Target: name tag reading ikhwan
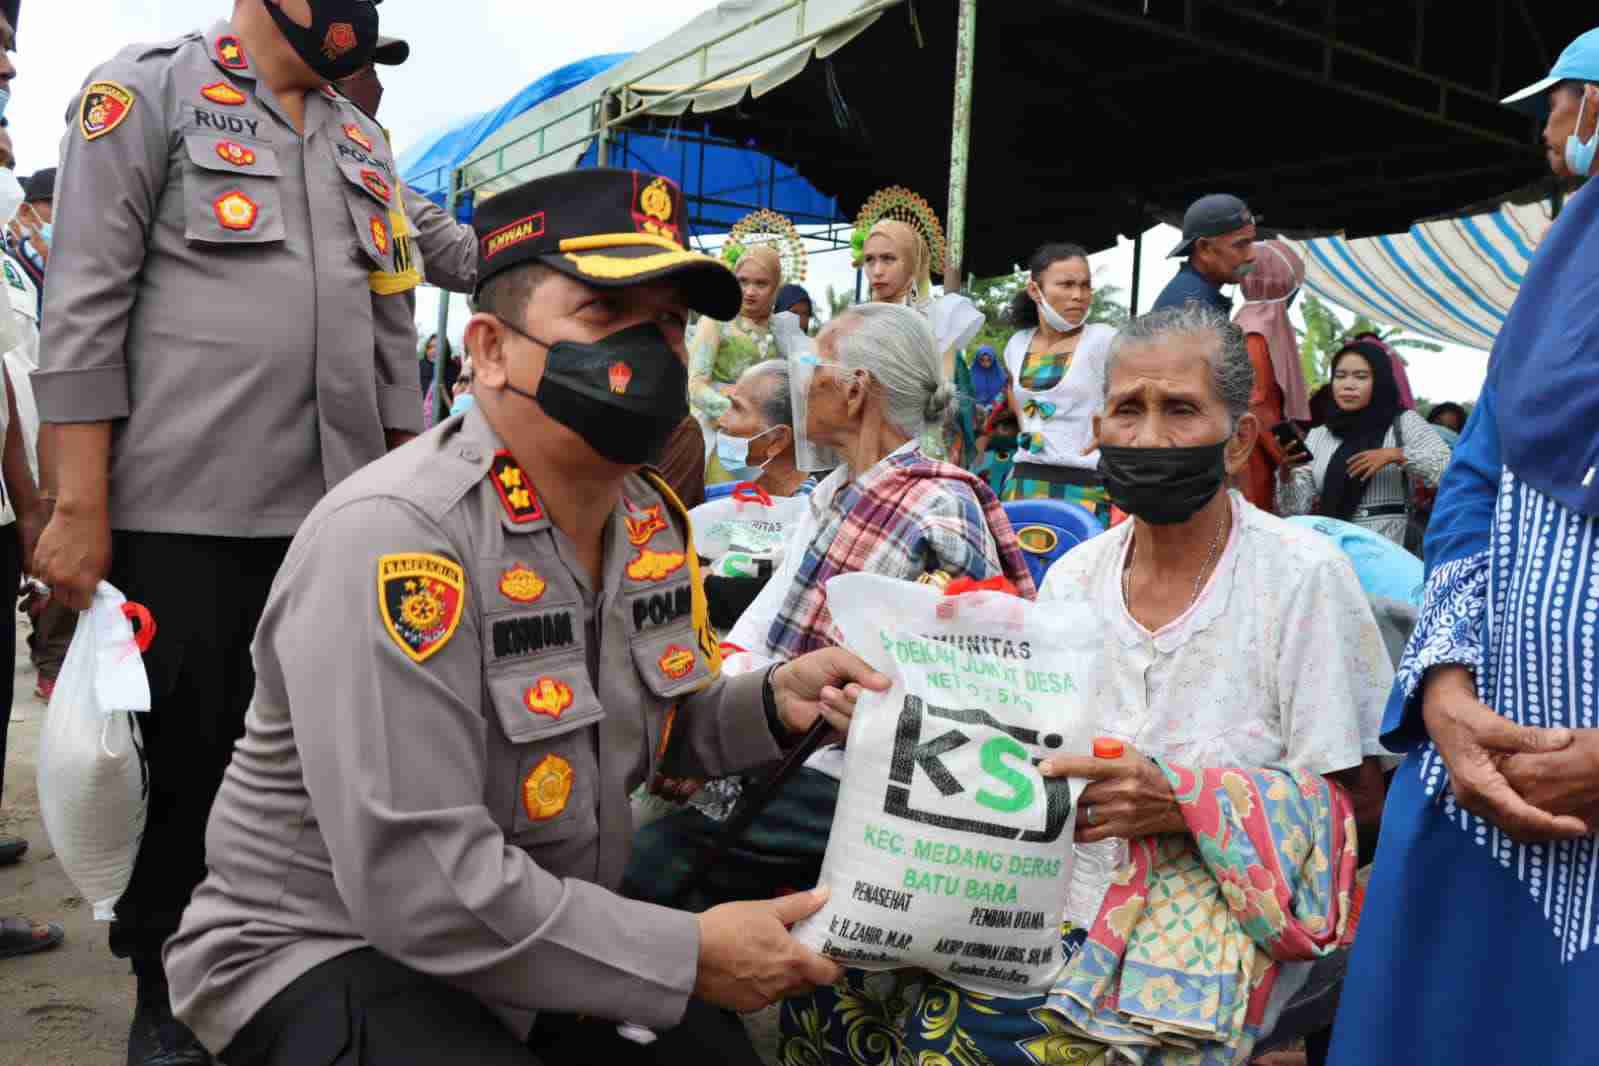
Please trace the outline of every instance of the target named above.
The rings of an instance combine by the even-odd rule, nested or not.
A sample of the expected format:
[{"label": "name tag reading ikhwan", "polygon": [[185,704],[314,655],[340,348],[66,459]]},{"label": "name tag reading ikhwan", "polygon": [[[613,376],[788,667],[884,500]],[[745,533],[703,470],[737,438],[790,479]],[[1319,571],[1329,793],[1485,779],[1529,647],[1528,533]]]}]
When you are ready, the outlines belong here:
[{"label": "name tag reading ikhwan", "polygon": [[849,648],[894,681],[890,691],[861,696],[849,733],[839,797],[821,875],[832,894],[826,907],[793,929],[800,942],[849,966],[875,971],[917,966],[973,991],[1008,996],[1045,993],[1062,967],[1060,932],[1071,877],[1076,801],[1087,782],[1043,778],[1036,764],[1049,754],[1090,754],[1096,723],[1089,705],[1095,647],[1083,637],[1096,631],[1091,619],[1052,603],[1047,610],[1005,593],[980,592],[947,599],[931,587],[855,573],[827,582],[827,602]]}]

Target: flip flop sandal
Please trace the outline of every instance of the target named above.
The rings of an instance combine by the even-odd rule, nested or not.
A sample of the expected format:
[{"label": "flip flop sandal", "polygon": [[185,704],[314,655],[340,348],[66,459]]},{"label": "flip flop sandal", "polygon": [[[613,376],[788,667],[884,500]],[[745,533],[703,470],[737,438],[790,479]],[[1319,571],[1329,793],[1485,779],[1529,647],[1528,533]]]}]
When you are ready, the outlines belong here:
[{"label": "flip flop sandal", "polygon": [[0,919],[0,959],[29,954],[54,948],[64,940],[64,928],[57,923],[35,923],[27,919],[7,917]]},{"label": "flip flop sandal", "polygon": [[29,845],[28,841],[19,837],[8,837],[0,837],[0,866],[6,866],[14,864],[19,861],[28,849]]}]

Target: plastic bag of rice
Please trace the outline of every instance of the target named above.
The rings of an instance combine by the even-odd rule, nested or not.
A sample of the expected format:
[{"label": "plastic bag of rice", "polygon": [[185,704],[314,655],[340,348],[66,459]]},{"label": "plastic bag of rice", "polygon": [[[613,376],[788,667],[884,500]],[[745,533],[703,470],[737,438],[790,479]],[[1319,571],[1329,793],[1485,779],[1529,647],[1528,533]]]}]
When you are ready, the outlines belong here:
[{"label": "plastic bag of rice", "polygon": [[1002,592],[980,591],[947,598],[932,587],[855,573],[827,583],[828,607],[849,648],[895,682],[889,691],[861,696],[846,745],[845,768],[820,881],[832,889],[828,905],[793,929],[802,943],[851,967],[873,971],[918,966],[973,991],[1009,996],[1045,993],[1061,968],[1060,931],[1072,869],[1076,800],[1087,782],[1042,778],[1036,764],[1051,753],[1090,754],[1096,723],[1088,703],[1095,652],[1103,646],[1095,620],[1057,605],[1039,606]]}]

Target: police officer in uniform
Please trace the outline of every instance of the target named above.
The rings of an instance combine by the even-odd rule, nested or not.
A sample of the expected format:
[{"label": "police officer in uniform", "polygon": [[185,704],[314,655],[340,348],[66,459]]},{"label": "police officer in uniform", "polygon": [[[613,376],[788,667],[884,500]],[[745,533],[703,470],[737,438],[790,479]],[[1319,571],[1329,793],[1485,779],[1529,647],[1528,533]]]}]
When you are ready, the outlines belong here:
[{"label": "police officer in uniform", "polygon": [[68,114],[56,191],[56,216],[36,394],[58,501],[38,556],[39,574],[69,607],[84,608],[102,577],[152,611],[158,630],[145,658],[153,709],[141,719],[150,774],[149,824],[110,933],[113,952],[131,960],[140,988],[129,1047],[129,1063],[205,1063],[210,1058],[172,1018],[159,952],[204,873],[203,829],[253,688],[249,643],[291,535],[327,490],[420,429],[420,399],[414,375],[415,331],[405,293],[418,282],[398,230],[392,158],[378,126],[328,86],[367,62],[379,35],[373,0],[234,0],[231,19],[165,43],[131,46],[93,72]]},{"label": "police officer in uniform", "polygon": [[[209,870],[166,953],[175,1010],[229,1066],[544,1062],[618,1061],[570,1035],[574,1026],[599,1041],[620,1019],[666,1031],[707,1004],[747,1010],[837,976],[838,967],[793,942],[784,927],[821,906],[821,892],[724,906],[696,916],[616,896],[632,839],[629,793],[651,774],[712,775],[771,762],[820,716],[843,728],[861,684],[883,690],[888,682],[844,649],[832,648],[765,672],[723,679],[685,511],[647,462],[681,421],[686,405],[684,322],[690,309],[724,319],[737,312],[739,286],[724,265],[683,248],[683,196],[668,179],[622,170],[575,170],[509,190],[479,205],[474,227],[482,239],[478,308],[466,330],[475,358],[476,407],[348,479],[315,509],[294,540],[257,632],[255,696],[207,831]],[[673,1061],[670,1032],[637,1060]],[[337,1058],[357,1038],[360,1058]]]}]

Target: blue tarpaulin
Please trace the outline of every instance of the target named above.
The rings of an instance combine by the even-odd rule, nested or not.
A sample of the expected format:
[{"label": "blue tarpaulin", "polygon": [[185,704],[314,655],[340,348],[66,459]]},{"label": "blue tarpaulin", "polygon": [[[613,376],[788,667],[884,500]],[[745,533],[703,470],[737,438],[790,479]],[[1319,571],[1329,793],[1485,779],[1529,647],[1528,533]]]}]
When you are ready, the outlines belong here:
[{"label": "blue tarpaulin", "polygon": [[591,79],[629,58],[633,54],[624,52],[591,57],[560,68],[534,81],[501,106],[473,116],[444,132],[431,136],[401,155],[397,162],[405,183],[442,206],[446,202],[451,173],[464,162],[499,128],[530,109]]},{"label": "blue tarpaulin", "polygon": [[[700,138],[647,134],[623,130],[612,141],[611,164],[663,174],[677,181],[688,196],[693,217],[692,232],[697,236],[725,233],[742,216],[760,206],[786,214],[798,226],[819,225],[841,219],[836,201],[820,193],[796,171],[756,149],[723,142],[701,143]],[[443,132],[430,137],[403,153],[397,163],[409,187],[444,206],[452,172],[474,156],[495,131],[538,105],[589,81],[631,56],[628,52],[593,57],[570,64],[538,79],[500,107],[473,116]],[[581,167],[595,166],[597,150],[592,144],[577,163]]]}]

